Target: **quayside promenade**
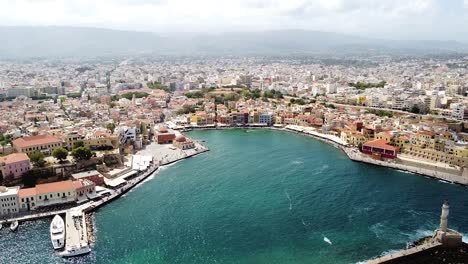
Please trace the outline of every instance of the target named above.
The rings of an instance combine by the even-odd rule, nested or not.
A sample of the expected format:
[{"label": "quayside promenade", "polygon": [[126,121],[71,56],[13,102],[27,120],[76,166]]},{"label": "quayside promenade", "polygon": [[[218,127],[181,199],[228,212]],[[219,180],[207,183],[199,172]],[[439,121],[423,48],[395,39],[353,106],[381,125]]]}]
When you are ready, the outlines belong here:
[{"label": "quayside promenade", "polygon": [[463,185],[468,185],[468,170],[465,168],[455,168],[440,164],[435,163],[431,164],[406,157],[401,157],[391,160],[378,160],[371,157],[370,156],[360,152],[357,148],[349,145],[336,136],[320,133],[310,128],[290,125],[281,130],[289,131],[314,138],[332,145],[342,150],[351,160],[385,167],[409,172],[441,180]]}]

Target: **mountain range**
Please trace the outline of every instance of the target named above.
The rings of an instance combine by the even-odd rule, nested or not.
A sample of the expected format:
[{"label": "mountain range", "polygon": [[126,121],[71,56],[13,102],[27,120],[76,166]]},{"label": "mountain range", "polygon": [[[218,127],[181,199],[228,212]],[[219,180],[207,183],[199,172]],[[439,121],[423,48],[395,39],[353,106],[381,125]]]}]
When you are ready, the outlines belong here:
[{"label": "mountain range", "polygon": [[0,58],[17,58],[84,57],[132,55],[144,54],[161,55],[278,55],[305,54],[350,54],[391,53],[408,54],[468,52],[468,44],[454,41],[420,40],[395,40],[368,38],[351,35],[327,32],[299,30],[284,30],[253,32],[204,33],[185,33],[161,34],[146,32],[139,32],[94,28],[70,27],[12,27],[0,26]]}]

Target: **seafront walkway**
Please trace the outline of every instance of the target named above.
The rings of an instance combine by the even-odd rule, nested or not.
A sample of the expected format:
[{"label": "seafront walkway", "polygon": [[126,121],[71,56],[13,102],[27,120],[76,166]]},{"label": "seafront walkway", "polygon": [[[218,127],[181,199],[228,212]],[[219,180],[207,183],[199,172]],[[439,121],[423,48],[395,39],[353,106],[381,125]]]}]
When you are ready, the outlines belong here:
[{"label": "seafront walkway", "polygon": [[310,129],[308,127],[304,127],[292,125],[288,125],[284,129],[280,129],[311,137],[333,145],[343,150],[350,159],[354,161],[366,163],[405,171],[438,179],[463,185],[468,185],[468,171],[454,168],[444,165],[425,162],[410,158],[405,155],[400,159],[390,161],[373,159],[367,155],[362,153],[356,148],[350,146],[337,137],[336,136],[324,134]]},{"label": "seafront walkway", "polygon": [[34,220],[44,218],[50,218],[58,214],[61,215],[66,214],[68,210],[79,210],[85,213],[95,210],[119,197],[133,188],[154,173],[161,166],[167,165],[177,161],[197,155],[204,152],[208,151],[208,148],[197,142],[196,145],[196,149],[191,149],[184,151],[167,149],[167,146],[161,147],[162,145],[157,146],[153,145],[143,151],[138,152],[137,154],[146,155],[150,154],[155,158],[153,163],[145,170],[139,172],[139,175],[126,181],[126,184],[121,187],[114,190],[110,190],[110,195],[94,201],[89,201],[71,208],[56,210],[52,210],[45,212],[37,212],[31,211],[30,214],[16,216],[6,219],[0,220],[0,224],[4,224],[11,223],[15,221],[21,222]]},{"label": "seafront walkway", "polygon": [[431,166],[427,164],[401,160],[387,161],[374,159],[362,153],[358,150],[354,148],[343,148],[343,149],[350,159],[354,161],[362,162],[376,165],[395,169],[414,173],[446,181],[464,185],[468,185],[468,176],[463,175],[461,171],[455,169],[451,170],[446,168],[442,168],[435,166]]}]

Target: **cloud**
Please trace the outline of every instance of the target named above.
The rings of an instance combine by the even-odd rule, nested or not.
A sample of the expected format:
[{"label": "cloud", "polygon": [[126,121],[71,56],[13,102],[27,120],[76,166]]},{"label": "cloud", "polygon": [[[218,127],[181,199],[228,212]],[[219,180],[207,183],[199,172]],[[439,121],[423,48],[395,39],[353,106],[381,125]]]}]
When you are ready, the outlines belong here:
[{"label": "cloud", "polygon": [[349,0],[184,0],[17,0],[0,0],[0,25],[64,25],[98,27],[129,30],[165,32],[179,31],[202,32],[243,31],[296,28],[301,29],[330,31],[355,34],[401,37],[427,37],[432,35],[439,37],[460,36],[462,32],[456,34],[455,29],[460,30],[468,11],[462,8],[455,11],[460,13],[448,15],[442,8],[449,2],[456,2],[467,7],[468,0]]}]

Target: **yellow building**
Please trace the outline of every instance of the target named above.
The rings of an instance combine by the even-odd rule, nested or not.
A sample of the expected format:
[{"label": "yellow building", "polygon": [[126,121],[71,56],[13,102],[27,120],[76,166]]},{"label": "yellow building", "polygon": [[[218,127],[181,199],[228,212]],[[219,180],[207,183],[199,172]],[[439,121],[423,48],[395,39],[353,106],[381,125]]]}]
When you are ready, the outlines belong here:
[{"label": "yellow building", "polygon": [[386,143],[391,143],[393,135],[390,133],[386,131],[381,132],[377,133],[376,132],[375,137],[376,141],[377,139],[381,139],[386,141]]},{"label": "yellow building", "polygon": [[403,153],[410,155],[418,159],[422,159],[430,161],[437,162],[464,167],[468,166],[468,157],[461,157],[445,152],[427,148],[423,148],[416,146],[412,145],[404,149]]},{"label": "yellow building", "polygon": [[50,135],[39,135],[37,136],[33,136],[20,138],[13,140],[12,144],[16,152],[20,152],[25,153],[29,155],[33,152],[42,152],[48,155],[52,153],[54,149],[62,147],[63,144],[61,139],[57,137]]},{"label": "yellow building", "polygon": [[85,146],[91,149],[95,149],[108,148],[117,149],[119,146],[119,140],[117,136],[106,131],[94,131],[94,132],[86,136],[84,143]]}]

